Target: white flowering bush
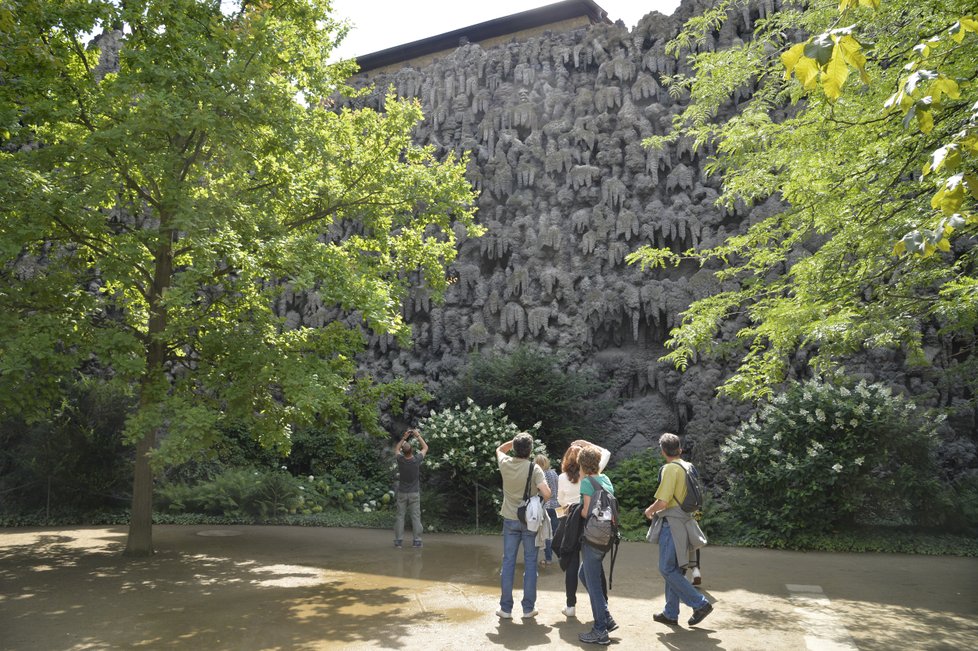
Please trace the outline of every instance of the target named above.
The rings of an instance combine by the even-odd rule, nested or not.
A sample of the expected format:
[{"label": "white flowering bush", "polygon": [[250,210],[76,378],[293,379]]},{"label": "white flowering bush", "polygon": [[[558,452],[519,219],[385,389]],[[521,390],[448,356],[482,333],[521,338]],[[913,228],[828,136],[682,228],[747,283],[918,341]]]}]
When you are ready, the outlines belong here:
[{"label": "white flowering bush", "polygon": [[[424,463],[432,469],[445,471],[463,483],[497,484],[498,472],[495,451],[499,445],[514,438],[521,430],[505,416],[505,403],[495,407],[481,407],[469,398],[464,409],[460,406],[433,412],[419,422],[418,428],[432,450]],[[535,434],[542,424],[538,422],[528,430],[535,440],[534,454],[547,454],[546,447]]]},{"label": "white flowering bush", "polygon": [[918,521],[941,490],[934,462],[936,418],[928,422],[916,413],[914,403],[895,395],[886,386],[862,381],[852,386],[815,380],[793,384],[765,404],[724,443],[721,457],[732,477],[728,501],[733,513],[745,522],[777,536],[823,530],[854,521]]}]

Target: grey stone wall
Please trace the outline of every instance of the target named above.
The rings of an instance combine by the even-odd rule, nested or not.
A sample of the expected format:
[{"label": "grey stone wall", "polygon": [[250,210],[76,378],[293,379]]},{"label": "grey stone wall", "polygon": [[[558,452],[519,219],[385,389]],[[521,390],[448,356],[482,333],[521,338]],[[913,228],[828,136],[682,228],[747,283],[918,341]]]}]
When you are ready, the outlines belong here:
[{"label": "grey stone wall", "polygon": [[[681,374],[660,360],[669,331],[692,300],[707,295],[716,286],[711,271],[693,266],[647,273],[624,262],[625,255],[645,244],[683,249],[714,245],[779,208],[772,202],[728,213],[713,206],[721,183],[703,170],[708,151],[693,151],[688,141],[661,152],[646,150],[640,142],[649,135],[665,133],[682,106],[662,87],[662,76],[674,74],[681,64],[664,53],[664,45],[703,3],[686,1],[672,18],[651,12],[631,33],[620,24],[556,33],[487,48],[471,43],[421,69],[405,68],[355,81],[374,84],[377,92],[357,104],[376,107],[389,85],[401,96],[420,98],[427,120],[417,129],[417,140],[444,151],[472,152],[468,176],[480,193],[478,220],[489,229],[485,237],[461,240],[460,255],[451,270],[458,277],[442,304],[435,305],[424,292],[416,292],[403,308],[413,328],[413,345],[403,349],[387,338],[373,340],[362,367],[377,378],[403,377],[425,382],[433,391],[456,375],[472,351],[508,351],[522,343],[567,355],[569,371],[591,368],[611,382],[610,396],[620,405],[606,431],[599,434],[619,458],[655,443],[662,430],[679,432],[708,476],[718,471],[718,445],[751,409],[715,397],[715,388],[729,371],[716,362],[701,362]],[[708,46],[723,46],[748,37],[750,22],[778,8],[768,0],[734,17]],[[292,296],[286,306],[294,322],[320,323],[333,314],[313,299]]]}]

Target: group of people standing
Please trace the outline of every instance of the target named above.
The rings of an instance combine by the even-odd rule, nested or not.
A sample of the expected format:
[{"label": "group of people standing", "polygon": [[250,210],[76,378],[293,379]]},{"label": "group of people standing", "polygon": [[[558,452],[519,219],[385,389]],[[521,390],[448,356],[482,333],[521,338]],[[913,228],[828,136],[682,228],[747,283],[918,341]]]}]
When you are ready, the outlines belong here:
[{"label": "group of people standing", "polygon": [[[536,617],[537,554],[536,533],[518,519],[517,510],[526,495],[539,495],[544,502],[554,530],[564,526],[564,534],[576,542],[592,509],[592,499],[599,487],[613,495],[615,487],[603,471],[610,458],[609,450],[582,440],[574,441],[563,455],[559,477],[544,457],[531,460],[533,440],[529,434],[523,433],[497,447],[496,455],[503,484],[503,501],[500,513],[503,519],[503,554],[500,605],[497,616],[506,620],[513,617],[513,586],[518,548],[522,543],[524,561],[522,618]],[[689,552],[702,538],[688,534],[688,528],[698,529],[692,516],[680,508],[686,491],[684,467],[673,462],[679,460],[682,450],[678,436],[667,433],[660,436],[660,449],[666,460],[654,501],[644,512],[652,523],[650,539],[659,543],[659,570],[665,580],[666,603],[663,611],[652,616],[656,622],[677,626],[680,601],[693,609],[688,625],[699,624],[714,609],[708,600],[693,587],[682,568],[689,566]],[[619,628],[609,609],[608,588],[603,565],[605,552],[582,541],[565,550],[560,563],[565,569],[566,604],[562,611],[568,618],[576,615],[577,588],[579,580],[588,592],[593,620],[592,628],[578,636],[583,643],[610,644],[609,633]],[[547,540],[544,563],[552,562],[552,544]],[[565,518],[578,518],[578,523]]]},{"label": "group of people standing", "polygon": [[[614,496],[614,485],[603,472],[611,456],[608,450],[583,440],[574,441],[562,457],[560,474],[549,468],[549,461],[542,455],[532,458],[534,440],[525,432],[499,446],[495,452],[503,487],[503,498],[500,513],[503,520],[503,554],[500,578],[501,592],[497,617],[512,620],[514,607],[513,586],[519,546],[523,547],[524,572],[523,576],[522,619],[534,618],[538,613],[536,607],[539,547],[544,547],[544,564],[553,563],[552,535],[542,541],[543,532],[556,531],[560,526],[574,544],[563,546],[560,560],[565,572],[566,605],[561,611],[566,616],[575,617],[578,583],[583,583],[589,597],[593,621],[592,629],[578,635],[581,642],[610,645],[609,633],[619,628],[609,609],[608,585],[603,566],[605,551],[592,546],[582,539],[581,534],[592,507],[592,500],[599,488]],[[684,568],[691,566],[689,552],[705,542],[692,516],[679,508],[686,495],[685,473],[690,469],[678,463],[682,450],[678,435],[667,433],[660,436],[660,448],[665,460],[653,501],[644,513],[652,522],[648,539],[659,544],[659,570],[665,581],[665,607],[653,616],[654,621],[672,626],[678,625],[680,601],[694,610],[687,624],[696,625],[712,612],[713,606],[686,578]],[[409,430],[395,448],[399,469],[411,481],[399,485],[409,491],[403,501],[399,490],[394,546],[402,546],[405,512],[410,506],[415,547],[420,547],[420,512],[416,472],[428,449],[417,430]],[[520,507],[527,497],[540,497],[547,521],[541,528],[520,520]],[[408,441],[413,435],[422,448],[415,453]]]}]

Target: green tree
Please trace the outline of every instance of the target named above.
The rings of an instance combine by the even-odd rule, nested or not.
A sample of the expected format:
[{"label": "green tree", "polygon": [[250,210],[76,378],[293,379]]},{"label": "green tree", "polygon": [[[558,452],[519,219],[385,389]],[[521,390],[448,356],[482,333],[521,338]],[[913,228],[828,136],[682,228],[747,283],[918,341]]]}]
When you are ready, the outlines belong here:
[{"label": "green tree", "polygon": [[[407,337],[399,302],[410,283],[425,283],[437,293],[445,287],[445,266],[456,256],[455,224],[473,231],[473,192],[464,178],[464,160],[436,160],[432,149],[413,146],[410,133],[422,116],[417,103],[388,98],[383,112],[333,109],[352,68],[326,64],[343,27],[331,16],[328,0],[223,3],[216,0],[14,0],[0,4],[0,214],[0,407],[41,420],[58,399],[64,379],[91,374],[130,391],[137,405],[127,418],[124,438],[137,447],[127,554],[152,554],[152,472],[210,447],[222,429],[244,427],[266,447],[288,449],[290,427],[345,417],[356,370],[353,356],[365,346],[362,328]],[[317,328],[288,325],[275,309],[303,291],[344,315]],[[98,47],[85,47],[84,40],[99,32]]]},{"label": "green tree", "polygon": [[474,355],[457,380],[446,388],[443,402],[446,406],[461,405],[468,397],[483,408],[505,403],[505,413],[521,429],[536,428],[536,435],[556,454],[562,454],[570,442],[577,439],[600,440],[613,407],[609,400],[600,395],[607,387],[589,372],[566,372],[560,369],[564,363],[558,356],[520,345],[512,354]]},{"label": "green tree", "polygon": [[728,394],[756,398],[769,394],[771,385],[784,380],[791,357],[800,347],[814,351],[813,368],[823,372],[856,351],[888,346],[905,348],[911,359],[924,360],[923,331],[935,325],[956,352],[959,376],[948,381],[975,391],[975,337],[978,324],[978,284],[975,247],[978,149],[978,37],[973,2],[966,0],[821,0],[788,6],[756,20],[752,39],[737,47],[712,52],[704,45],[734,13],[745,15],[752,2],[723,0],[703,15],[690,20],[669,47],[674,55],[689,55],[691,74],[667,78],[672,94],[689,97],[688,107],[675,119],[673,132],[646,143],[659,148],[675,138],[692,138],[696,148],[714,152],[707,171],[722,174],[724,187],[718,203],[731,211],[772,198],[783,200],[784,208],[714,247],[683,252],[645,247],[628,259],[649,268],[692,259],[715,270],[723,290],[693,303],[671,335],[669,359],[682,369],[699,353],[736,354],[741,366],[720,389]]}]

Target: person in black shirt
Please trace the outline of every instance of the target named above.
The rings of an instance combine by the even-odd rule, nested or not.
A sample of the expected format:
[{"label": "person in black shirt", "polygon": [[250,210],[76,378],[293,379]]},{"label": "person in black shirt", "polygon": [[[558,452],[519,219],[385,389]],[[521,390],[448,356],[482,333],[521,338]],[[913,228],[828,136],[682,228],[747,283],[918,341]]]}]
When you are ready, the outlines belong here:
[{"label": "person in black shirt", "polygon": [[[422,546],[421,536],[423,529],[421,522],[420,489],[420,467],[428,451],[428,446],[417,429],[408,429],[394,448],[398,469],[397,512],[395,523],[395,534],[394,547],[402,548],[406,512],[410,510],[414,547],[418,548]],[[416,438],[421,447],[416,453],[410,440],[412,437]]]}]

